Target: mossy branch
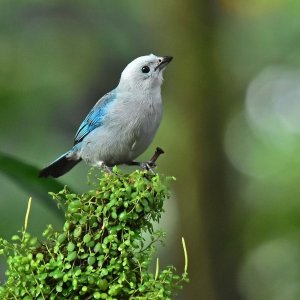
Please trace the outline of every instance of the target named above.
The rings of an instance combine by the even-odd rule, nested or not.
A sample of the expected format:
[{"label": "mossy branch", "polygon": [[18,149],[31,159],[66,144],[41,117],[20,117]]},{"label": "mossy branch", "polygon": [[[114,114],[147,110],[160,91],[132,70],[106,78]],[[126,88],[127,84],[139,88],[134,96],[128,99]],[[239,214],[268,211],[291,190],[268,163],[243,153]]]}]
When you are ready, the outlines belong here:
[{"label": "mossy branch", "polygon": [[[100,179],[96,178],[92,189],[88,192],[81,195],[69,192],[67,188],[52,196],[59,204],[63,203],[65,208],[65,222],[62,230],[57,232],[49,225],[44,232],[45,239],[41,244],[26,231],[31,203],[30,199],[26,215],[24,229],[17,235],[13,236],[11,243],[0,238],[0,254],[6,254],[8,263],[7,280],[0,288],[0,299],[75,299],[107,299],[111,300],[134,299],[170,299],[183,282],[188,281],[187,270],[187,254],[184,239],[182,239],[185,259],[185,266],[183,275],[178,275],[174,267],[170,265],[161,271],[158,258],[154,275],[148,270],[155,250],[155,244],[163,239],[164,233],[153,230],[153,222],[158,222],[163,212],[164,200],[170,195],[165,183],[170,179],[144,171],[136,171],[128,175],[123,174],[115,168],[113,174],[104,174]],[[147,246],[143,236],[146,232],[150,233],[151,241]]]}]

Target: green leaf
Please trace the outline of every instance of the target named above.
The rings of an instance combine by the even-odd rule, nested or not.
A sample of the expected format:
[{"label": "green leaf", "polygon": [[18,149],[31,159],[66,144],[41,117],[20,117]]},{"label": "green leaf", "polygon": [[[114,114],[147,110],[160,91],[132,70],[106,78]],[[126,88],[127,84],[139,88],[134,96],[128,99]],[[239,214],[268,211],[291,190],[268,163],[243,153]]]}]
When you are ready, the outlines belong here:
[{"label": "green leaf", "polygon": [[87,244],[91,239],[91,235],[90,234],[86,234],[83,239],[84,243]]},{"label": "green leaf", "polygon": [[48,194],[49,191],[53,192],[57,192],[63,189],[64,185],[56,180],[51,178],[38,178],[39,169],[33,166],[18,159],[8,155],[0,152],[0,172],[7,176],[18,185],[26,191],[28,192],[28,196],[34,196],[41,200],[44,205],[48,207],[52,210],[58,215],[63,216],[63,212],[57,209],[57,206],[55,202],[51,200]]},{"label": "green leaf", "polygon": [[95,292],[93,295],[94,299],[100,299],[101,295],[99,292]]},{"label": "green leaf", "polygon": [[77,256],[77,252],[75,251],[72,252],[67,256],[67,260],[70,261],[71,261],[75,260]]},{"label": "green leaf", "polygon": [[92,265],[96,262],[96,258],[93,256],[89,256],[88,260],[88,264],[91,265]]},{"label": "green leaf", "polygon": [[63,233],[59,235],[57,239],[58,243],[61,244],[64,242],[67,236],[65,233]]},{"label": "green leaf", "polygon": [[82,229],[79,225],[74,231],[74,237],[77,238],[81,235]]},{"label": "green leaf", "polygon": [[70,252],[74,251],[75,247],[74,243],[70,242],[69,241],[67,248],[68,252]]}]

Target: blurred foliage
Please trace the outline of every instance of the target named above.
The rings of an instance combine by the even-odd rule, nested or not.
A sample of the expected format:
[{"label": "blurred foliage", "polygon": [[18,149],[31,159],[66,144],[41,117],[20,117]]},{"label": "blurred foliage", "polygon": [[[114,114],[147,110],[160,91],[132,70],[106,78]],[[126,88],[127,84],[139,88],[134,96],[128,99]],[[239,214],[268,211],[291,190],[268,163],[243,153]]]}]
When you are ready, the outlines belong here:
[{"label": "blurred foliage", "polygon": [[[104,299],[110,300],[125,299],[170,299],[176,289],[187,280],[186,268],[182,276],[176,274],[176,269],[170,266],[160,271],[158,263],[155,274],[149,272],[149,266],[156,249],[155,244],[162,241],[164,233],[160,231],[154,231],[152,222],[159,222],[163,209],[163,202],[168,195],[168,191],[164,183],[167,179],[142,171],[136,171],[129,175],[124,175],[114,167],[114,174],[106,174],[95,182],[92,190],[81,195],[73,193],[65,189],[56,194],[52,193],[54,199],[67,206],[65,223],[61,232],[55,232],[50,224],[44,233],[45,239],[41,244],[26,231],[29,211],[26,217],[24,228],[19,235],[14,235],[11,243],[0,238],[0,253],[5,254],[8,260],[7,281],[0,289],[1,299]],[[149,232],[152,241],[146,243],[143,234]]]},{"label": "blurred foliage", "polygon": [[[300,286],[299,262],[300,167],[299,152],[300,144],[299,131],[300,98],[299,88],[300,48],[300,3],[296,0],[239,1],[235,0],[200,1],[192,0],[177,2],[168,0],[112,2],[108,1],[48,1],[32,0],[24,2],[5,0],[0,2],[0,100],[1,152],[7,153],[31,164],[43,166],[68,149],[78,126],[96,100],[116,85],[121,71],[129,61],[140,55],[151,53],[175,56],[165,73],[165,81],[162,92],[165,109],[163,121],[153,145],[144,156],[149,156],[157,144],[167,152],[159,162],[159,168],[175,175],[178,180],[174,186],[172,204],[167,203],[166,214],[161,223],[168,233],[167,248],[160,250],[160,256],[166,265],[175,259],[178,266],[183,265],[182,254],[175,238],[181,232],[186,238],[189,250],[191,282],[179,297],[184,299],[229,300],[282,300],[299,300]],[[0,175],[1,202],[0,235],[8,237],[21,227],[22,213],[32,192],[25,193],[4,176]],[[48,222],[60,225],[58,217],[33,198],[32,231],[37,235]],[[87,168],[82,163],[62,179],[79,191],[85,190]]]},{"label": "blurred foliage", "polygon": [[44,180],[40,180],[37,176],[39,169],[23,162],[18,159],[9,156],[2,153],[0,153],[0,172],[1,172],[10,178],[18,185],[32,194],[38,197],[43,201],[43,205],[51,209],[58,214],[57,205],[51,201],[49,201],[48,192],[49,191],[57,192],[63,189],[64,185],[53,179]]}]

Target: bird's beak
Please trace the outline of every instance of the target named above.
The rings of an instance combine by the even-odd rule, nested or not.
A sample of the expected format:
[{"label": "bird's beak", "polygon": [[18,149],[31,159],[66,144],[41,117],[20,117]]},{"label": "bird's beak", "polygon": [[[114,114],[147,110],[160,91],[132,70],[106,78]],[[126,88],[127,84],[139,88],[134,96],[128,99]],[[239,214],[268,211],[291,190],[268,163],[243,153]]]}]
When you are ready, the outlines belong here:
[{"label": "bird's beak", "polygon": [[155,70],[160,69],[158,70],[162,70],[172,61],[173,57],[171,56],[164,56],[160,58],[162,59],[161,60],[160,62],[155,68]]}]

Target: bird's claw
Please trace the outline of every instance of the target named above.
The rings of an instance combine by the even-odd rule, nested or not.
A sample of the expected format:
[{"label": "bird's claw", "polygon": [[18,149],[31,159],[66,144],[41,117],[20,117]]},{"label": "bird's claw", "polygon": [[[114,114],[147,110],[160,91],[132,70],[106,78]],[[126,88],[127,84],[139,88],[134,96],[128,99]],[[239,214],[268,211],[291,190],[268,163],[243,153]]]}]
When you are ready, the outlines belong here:
[{"label": "bird's claw", "polygon": [[114,173],[112,171],[112,167],[107,166],[107,165],[102,162],[97,165],[99,167],[105,172],[109,174],[110,174]]},{"label": "bird's claw", "polygon": [[103,169],[104,171],[109,174],[110,174],[114,173],[112,172],[112,168],[105,165],[104,164]]},{"label": "bird's claw", "polygon": [[153,174],[155,174],[154,168],[157,166],[154,162],[150,161],[146,162],[142,162],[140,165],[143,170],[149,171]]},{"label": "bird's claw", "polygon": [[132,165],[130,166],[136,165],[134,166],[139,166],[144,170],[149,171],[153,174],[155,174],[154,168],[157,166],[156,162],[159,156],[165,152],[161,149],[162,148],[157,147],[155,152],[154,154],[150,160],[146,162],[142,162],[132,161],[128,162],[127,165]]}]

